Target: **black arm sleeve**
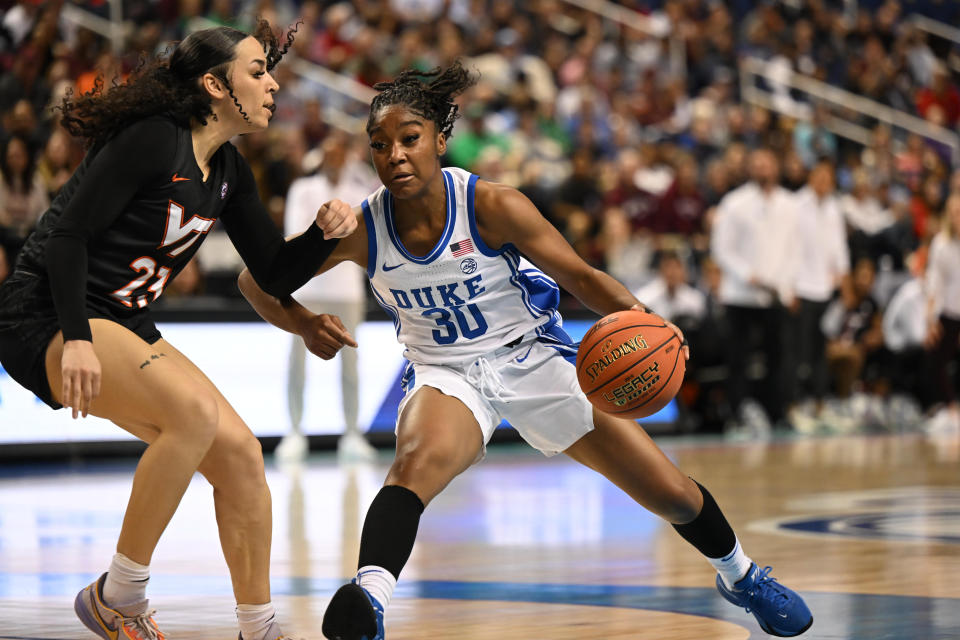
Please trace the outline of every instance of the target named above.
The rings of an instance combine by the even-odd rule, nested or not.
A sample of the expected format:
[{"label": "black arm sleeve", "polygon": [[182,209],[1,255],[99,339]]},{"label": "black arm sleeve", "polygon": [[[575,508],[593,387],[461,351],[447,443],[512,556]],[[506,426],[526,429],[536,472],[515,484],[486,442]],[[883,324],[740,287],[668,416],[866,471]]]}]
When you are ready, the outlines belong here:
[{"label": "black arm sleeve", "polygon": [[297,290],[313,276],[338,244],[339,239],[325,240],[321,229],[312,223],[303,234],[287,242],[271,219],[259,197],[251,170],[245,161],[237,155],[239,186],[231,196],[228,205],[220,217],[232,242],[260,288],[278,298],[282,298]]},{"label": "black arm sleeve", "polygon": [[109,227],[129,203],[141,186],[160,175],[162,167],[168,167],[176,151],[176,128],[172,122],[158,119],[133,124],[119,133],[84,162],[85,172],[47,242],[45,261],[51,292],[64,340],[92,340],[86,309],[88,261],[87,247],[90,240]]}]

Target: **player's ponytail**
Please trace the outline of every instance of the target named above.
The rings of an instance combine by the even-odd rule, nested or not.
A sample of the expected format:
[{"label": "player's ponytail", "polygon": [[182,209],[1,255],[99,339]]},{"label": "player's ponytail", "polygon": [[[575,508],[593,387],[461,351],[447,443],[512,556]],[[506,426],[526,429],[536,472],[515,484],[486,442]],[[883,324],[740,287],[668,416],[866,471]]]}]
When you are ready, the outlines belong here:
[{"label": "player's ponytail", "polygon": [[436,68],[430,71],[404,70],[391,82],[376,83],[373,88],[380,93],[374,98],[371,104],[367,128],[371,128],[378,112],[387,106],[400,104],[435,123],[438,132],[447,138],[451,136],[455,120],[459,117],[459,107],[454,103],[454,99],[477,81],[465,68],[457,61],[446,69]]},{"label": "player's ponytail", "polygon": [[282,47],[266,20],[259,19],[253,34],[248,34],[229,27],[218,27],[195,32],[176,45],[168,58],[141,65],[126,82],[104,90],[102,80],[97,82],[93,91],[76,97],[68,93],[60,107],[63,114],[62,124],[71,134],[84,140],[87,146],[93,146],[134,122],[153,115],[164,114],[170,116],[181,126],[188,127],[194,122],[205,124],[213,115],[211,98],[198,81],[205,73],[212,73],[224,84],[241,114],[246,117],[233,93],[227,74],[230,62],[235,58],[237,44],[251,35],[263,44],[266,54],[268,71],[274,67],[291,46],[297,26],[289,31]]}]

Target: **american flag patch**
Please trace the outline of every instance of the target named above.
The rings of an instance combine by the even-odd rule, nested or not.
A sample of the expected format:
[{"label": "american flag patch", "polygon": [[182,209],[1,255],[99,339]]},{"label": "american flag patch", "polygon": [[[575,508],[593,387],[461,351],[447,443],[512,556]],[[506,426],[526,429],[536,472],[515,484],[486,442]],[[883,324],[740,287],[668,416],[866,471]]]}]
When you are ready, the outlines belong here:
[{"label": "american flag patch", "polygon": [[470,238],[450,244],[449,247],[452,253],[453,257],[459,257],[474,252],[474,247]]}]

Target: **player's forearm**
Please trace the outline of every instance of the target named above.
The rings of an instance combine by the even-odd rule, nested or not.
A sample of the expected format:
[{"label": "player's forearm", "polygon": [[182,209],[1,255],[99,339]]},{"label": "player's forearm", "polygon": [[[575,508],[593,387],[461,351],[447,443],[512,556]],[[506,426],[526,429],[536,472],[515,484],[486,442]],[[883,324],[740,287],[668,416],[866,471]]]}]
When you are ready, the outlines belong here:
[{"label": "player's forearm", "polygon": [[238,285],[241,292],[257,313],[265,320],[275,326],[291,333],[299,335],[301,323],[312,315],[307,309],[288,296],[283,299],[279,299],[265,292],[257,283],[248,269],[244,269],[238,279]]},{"label": "player's forearm", "polygon": [[566,285],[567,290],[574,294],[585,306],[603,316],[630,308],[639,301],[617,280],[605,272],[592,268],[589,272],[583,274],[575,284]]}]

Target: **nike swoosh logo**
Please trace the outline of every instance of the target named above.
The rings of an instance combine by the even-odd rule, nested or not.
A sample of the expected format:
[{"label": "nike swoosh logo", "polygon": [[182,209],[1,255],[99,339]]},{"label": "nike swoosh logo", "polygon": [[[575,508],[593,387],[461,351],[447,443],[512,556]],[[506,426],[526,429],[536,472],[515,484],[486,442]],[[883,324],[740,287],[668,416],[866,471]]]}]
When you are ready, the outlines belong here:
[{"label": "nike swoosh logo", "polygon": [[521,357],[518,356],[515,360],[517,363],[521,363],[525,361],[529,356],[533,345],[531,344],[526,353]]},{"label": "nike swoosh logo", "polygon": [[100,626],[102,631],[106,633],[110,640],[119,640],[119,629],[111,628],[107,622],[101,615],[96,606],[95,597],[91,594],[89,594],[90,603],[87,605],[95,617]]},{"label": "nike swoosh logo", "polygon": [[390,271],[398,268],[403,266],[404,264],[405,263],[401,263],[393,266],[388,266],[385,262],[382,267],[383,271]]},{"label": "nike swoosh logo", "polygon": [[172,178],[172,182],[189,181],[190,179],[191,178],[181,177],[177,174],[179,173],[175,173]]}]

